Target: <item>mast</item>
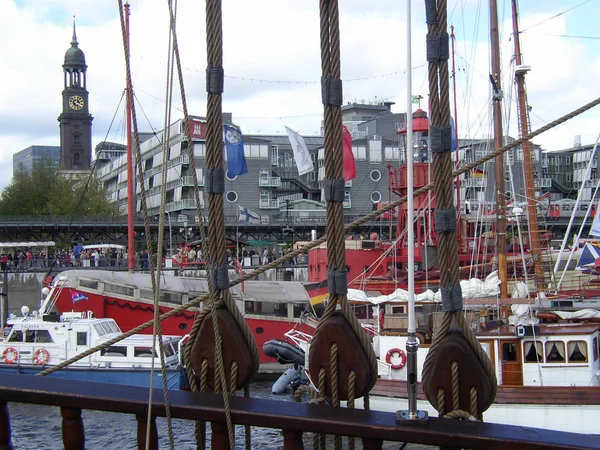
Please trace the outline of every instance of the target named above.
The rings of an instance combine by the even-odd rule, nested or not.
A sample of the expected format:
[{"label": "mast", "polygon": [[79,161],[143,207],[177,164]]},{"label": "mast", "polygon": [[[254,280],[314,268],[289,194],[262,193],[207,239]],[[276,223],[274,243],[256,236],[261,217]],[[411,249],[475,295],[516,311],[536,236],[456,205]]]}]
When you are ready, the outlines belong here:
[{"label": "mast", "polygon": [[[453,92],[454,132],[454,137],[457,147],[455,150],[455,159],[458,168],[459,163],[458,140],[457,106],[456,84],[455,61],[455,42],[454,27],[452,24],[450,36],[451,40],[451,49],[452,67],[451,72],[453,84]],[[457,231],[457,240],[459,253],[463,253],[464,249],[463,248],[461,211],[461,201],[460,190],[461,186],[460,177],[456,177],[455,183],[456,187],[457,220],[459,225]]]},{"label": "mast", "polygon": [[[535,197],[532,157],[531,156],[532,146],[530,141],[525,141],[522,145],[523,162],[524,168],[525,192],[527,203],[527,212],[529,224],[529,237],[531,245],[531,249],[534,265],[534,285],[538,291],[545,288],[544,276],[541,255],[541,249],[537,216],[537,207]],[[516,70],[515,73],[515,80],[517,88],[518,113],[520,128],[520,136],[526,136],[529,132],[529,126],[527,106],[527,100],[525,84],[525,75],[528,70],[519,70],[522,64],[522,55],[520,45],[520,38],[518,24],[518,7],[517,0],[512,0],[512,10],[513,32]]]},{"label": "mast", "polygon": [[[128,224],[128,270],[133,271],[135,266],[134,251],[134,228],[135,206],[136,202],[134,188],[133,154],[132,147],[132,118],[131,103],[133,96],[132,88],[129,77],[126,80],[126,128],[127,138],[126,142],[127,150],[127,202]],[[129,61],[130,55],[129,26],[129,18],[130,12],[129,7],[129,3],[124,3],[125,15],[126,45],[126,57]]]},{"label": "mast", "polygon": [[[490,31],[491,53],[491,65],[492,72],[490,75],[493,91],[493,114],[494,148],[496,150],[500,149],[503,145],[502,106],[502,102],[503,94],[501,88],[500,54],[497,12],[497,0],[490,0]],[[506,252],[507,248],[506,229],[506,216],[504,172],[504,158],[502,153],[495,158],[496,203],[497,217],[496,227],[497,245],[498,267],[500,282],[500,294],[501,298],[508,298],[507,265],[507,261]]]}]

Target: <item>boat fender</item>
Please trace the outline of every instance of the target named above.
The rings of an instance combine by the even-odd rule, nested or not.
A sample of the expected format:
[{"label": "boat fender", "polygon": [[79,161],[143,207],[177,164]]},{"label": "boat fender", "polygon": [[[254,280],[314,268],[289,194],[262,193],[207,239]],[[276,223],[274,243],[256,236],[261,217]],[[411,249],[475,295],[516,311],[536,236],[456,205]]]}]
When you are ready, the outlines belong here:
[{"label": "boat fender", "polygon": [[13,347],[8,347],[3,350],[2,357],[3,361],[7,364],[15,364],[18,359],[18,351]]},{"label": "boat fender", "polygon": [[50,355],[48,351],[44,348],[38,348],[34,353],[34,362],[38,365],[42,366],[48,363],[50,359]]},{"label": "boat fender", "polygon": [[[396,348],[392,348],[387,352],[386,357],[386,362],[390,365],[392,370],[400,370],[405,366],[406,362],[406,353],[402,349]],[[392,364],[391,359],[396,355],[401,359],[398,363]]]}]

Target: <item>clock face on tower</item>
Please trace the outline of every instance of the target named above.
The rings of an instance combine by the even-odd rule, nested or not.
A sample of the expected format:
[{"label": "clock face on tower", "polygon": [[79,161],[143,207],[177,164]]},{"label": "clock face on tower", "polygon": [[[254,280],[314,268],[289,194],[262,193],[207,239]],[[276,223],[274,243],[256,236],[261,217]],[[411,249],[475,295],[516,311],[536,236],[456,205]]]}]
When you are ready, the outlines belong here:
[{"label": "clock face on tower", "polygon": [[71,109],[75,110],[79,110],[83,108],[84,104],[84,100],[81,96],[77,95],[75,95],[70,97],[68,103]]}]

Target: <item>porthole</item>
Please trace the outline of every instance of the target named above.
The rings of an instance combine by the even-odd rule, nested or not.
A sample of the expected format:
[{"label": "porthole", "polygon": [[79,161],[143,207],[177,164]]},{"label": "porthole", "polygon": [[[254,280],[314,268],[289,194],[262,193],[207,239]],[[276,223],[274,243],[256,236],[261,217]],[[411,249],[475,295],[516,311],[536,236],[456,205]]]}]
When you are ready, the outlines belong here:
[{"label": "porthole", "polygon": [[257,327],[255,330],[255,331],[257,334],[261,334],[264,333],[264,329],[261,327]]},{"label": "porthole", "polygon": [[237,201],[238,199],[238,194],[234,191],[229,191],[226,193],[226,197],[227,201],[232,203]]},{"label": "porthole", "polygon": [[226,173],[226,177],[228,180],[233,181],[237,179],[237,175],[235,175],[232,177],[229,176],[228,171]]},{"label": "porthole", "polygon": [[371,195],[371,199],[373,203],[380,202],[382,197],[380,192],[378,191],[373,191]]},{"label": "porthole", "polygon": [[378,181],[381,179],[381,175],[382,176],[380,171],[375,169],[370,172],[370,177],[372,181]]},{"label": "porthole", "polygon": [[179,328],[179,329],[183,330],[187,328],[188,326],[185,322],[181,322],[181,324],[180,322],[178,326]]}]

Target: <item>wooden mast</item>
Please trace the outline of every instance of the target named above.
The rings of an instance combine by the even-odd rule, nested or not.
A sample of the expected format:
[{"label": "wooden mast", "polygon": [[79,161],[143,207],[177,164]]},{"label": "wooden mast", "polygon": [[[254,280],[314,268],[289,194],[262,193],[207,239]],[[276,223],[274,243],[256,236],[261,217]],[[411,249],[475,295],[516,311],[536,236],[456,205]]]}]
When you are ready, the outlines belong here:
[{"label": "wooden mast", "polygon": [[[135,267],[134,240],[134,227],[135,207],[136,201],[134,187],[133,154],[132,147],[132,115],[131,104],[133,96],[131,83],[127,77],[126,86],[126,128],[127,136],[126,140],[127,152],[127,200],[128,222],[128,250],[128,270],[133,271]],[[129,60],[130,54],[129,29],[129,3],[124,3],[125,14],[126,46],[126,56]]]},{"label": "wooden mast", "polygon": [[[496,150],[500,149],[503,145],[502,106],[502,100],[500,60],[499,38],[497,14],[497,0],[490,0],[490,31],[491,53],[491,66],[492,72],[490,75],[493,91],[493,114],[494,148]],[[507,263],[506,209],[505,200],[504,165],[504,158],[502,153],[495,158],[495,170],[496,202],[497,220],[496,227],[498,266],[499,277],[501,282],[500,287],[500,298],[508,298]]]},{"label": "wooden mast", "polygon": [[[534,285],[537,290],[544,289],[545,285],[543,269],[543,263],[541,257],[541,249],[537,216],[537,209],[533,173],[533,167],[531,154],[532,146],[530,141],[525,141],[522,145],[522,149],[524,170],[525,192],[527,203],[527,211],[529,226],[529,238],[531,246],[531,251],[534,264]],[[515,59],[516,68],[515,75],[515,80],[517,88],[517,100],[520,130],[520,136],[526,136],[529,132],[529,127],[525,81],[526,70],[519,70],[519,66],[523,65],[518,24],[518,7],[517,0],[512,0],[512,10],[513,32]]]}]

